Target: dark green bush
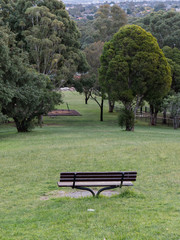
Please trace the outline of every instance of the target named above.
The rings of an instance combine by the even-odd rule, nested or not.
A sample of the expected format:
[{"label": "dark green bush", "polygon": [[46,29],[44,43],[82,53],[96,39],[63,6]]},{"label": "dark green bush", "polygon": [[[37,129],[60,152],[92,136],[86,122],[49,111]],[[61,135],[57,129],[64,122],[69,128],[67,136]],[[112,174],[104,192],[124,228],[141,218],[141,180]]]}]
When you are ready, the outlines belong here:
[{"label": "dark green bush", "polygon": [[121,128],[126,127],[126,131],[130,131],[134,130],[134,121],[135,119],[134,114],[132,110],[128,110],[124,108],[121,108],[120,110],[118,122]]}]

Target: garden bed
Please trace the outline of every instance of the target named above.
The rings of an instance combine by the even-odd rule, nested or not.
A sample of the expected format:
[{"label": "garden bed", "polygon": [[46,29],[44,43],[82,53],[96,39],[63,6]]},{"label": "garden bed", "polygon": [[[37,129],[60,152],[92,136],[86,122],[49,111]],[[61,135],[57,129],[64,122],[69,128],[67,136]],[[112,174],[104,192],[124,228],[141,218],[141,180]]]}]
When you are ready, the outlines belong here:
[{"label": "garden bed", "polygon": [[58,110],[54,110],[48,113],[48,116],[52,117],[57,116],[81,116],[81,114],[75,110],[70,110],[58,109],[60,110],[56,109]]}]

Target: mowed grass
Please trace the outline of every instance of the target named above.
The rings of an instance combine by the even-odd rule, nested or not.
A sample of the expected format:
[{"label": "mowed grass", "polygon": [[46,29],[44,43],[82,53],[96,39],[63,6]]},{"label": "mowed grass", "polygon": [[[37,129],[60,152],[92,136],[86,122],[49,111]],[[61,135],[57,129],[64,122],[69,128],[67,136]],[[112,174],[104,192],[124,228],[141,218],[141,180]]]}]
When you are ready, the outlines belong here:
[{"label": "mowed grass", "polygon": [[[163,240],[180,240],[180,130],[176,131],[167,127],[153,127],[138,122],[134,132],[126,132],[117,126],[117,113],[109,114],[107,110],[107,102],[105,108],[104,122],[99,122],[99,108],[92,100],[86,107],[82,96],[74,92],[66,92],[64,98],[64,104],[57,108],[66,108],[67,101],[70,108],[78,111],[83,115],[78,117],[70,117],[44,118],[44,128],[35,128],[31,133],[18,134],[13,124],[0,126],[0,239],[5,240],[34,240],[38,239],[83,240],[141,240]],[[51,197],[45,201],[40,199],[45,195],[51,195],[52,192],[61,190],[70,191],[70,189],[58,189],[56,182],[59,180],[59,173],[63,171],[138,171],[137,180],[132,188],[122,188],[117,196],[95,198],[89,197],[76,199]],[[94,212],[86,211],[93,208]]]}]

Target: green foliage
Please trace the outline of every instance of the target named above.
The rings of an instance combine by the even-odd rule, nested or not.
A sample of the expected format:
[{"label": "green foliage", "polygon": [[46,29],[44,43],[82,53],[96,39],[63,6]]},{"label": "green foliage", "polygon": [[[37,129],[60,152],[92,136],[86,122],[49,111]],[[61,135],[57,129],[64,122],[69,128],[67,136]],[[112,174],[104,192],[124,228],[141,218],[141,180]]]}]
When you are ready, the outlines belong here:
[{"label": "green foliage", "polygon": [[134,128],[134,113],[132,111],[125,108],[121,108],[120,111],[119,115],[118,122],[121,128],[126,127],[126,130],[129,131],[133,130]]},{"label": "green foliage", "polygon": [[[171,78],[171,74],[170,67],[166,59],[155,38],[140,27],[135,25],[122,27],[114,36],[112,40],[105,44],[103,53],[101,57],[101,66],[99,72],[99,79],[102,87],[108,94],[109,90],[114,99],[115,100],[122,101],[126,109],[131,110],[134,108],[134,113],[142,101],[142,100],[146,100],[151,103],[165,96],[168,92],[170,88],[172,79]],[[133,107],[135,100],[136,102],[135,107]]]},{"label": "green foliage", "polygon": [[177,93],[173,95],[169,95],[168,97],[164,99],[164,104],[163,102],[165,109],[166,107],[167,111],[168,109],[171,115],[171,118],[173,118],[173,123],[174,129],[177,129],[179,126],[180,109],[180,93]]},{"label": "green foliage", "polygon": [[33,120],[38,116],[42,114],[45,114],[54,107],[55,104],[60,103],[61,99],[61,95],[54,92],[52,90],[50,79],[46,76],[37,72],[30,67],[27,59],[27,55],[21,51],[16,46],[15,35],[6,28],[0,26],[0,39],[1,43],[0,52],[0,64],[1,68],[0,75],[0,104],[2,107],[2,113],[14,119],[18,132],[25,132],[31,129]]},{"label": "green foliage", "polygon": [[158,11],[160,12],[151,13],[151,14],[139,19],[134,23],[138,25],[139,25],[147,31],[151,33],[157,40],[160,47],[161,48],[165,47],[163,46],[168,46],[172,48],[175,46],[179,49],[180,49],[180,40],[179,42],[180,36],[180,32],[179,28],[180,22],[180,14],[179,12],[175,12],[169,11],[170,12]]},{"label": "green foliage", "polygon": [[126,14],[118,5],[114,5],[111,7],[110,5],[106,4],[101,6],[96,14],[96,18],[94,22],[94,27],[96,31],[94,35],[95,35],[95,40],[98,41],[100,40],[104,42],[107,41],[108,41],[112,38],[113,34],[117,32],[118,31],[120,27],[124,26],[127,22],[127,18]]},{"label": "green foliage", "polygon": [[171,117],[179,117],[180,115],[180,93],[173,95],[168,97],[166,100],[168,104],[171,115]]},{"label": "green foliage", "polygon": [[175,91],[176,92],[180,92],[180,51],[179,49],[175,47],[176,48],[171,48],[167,46],[165,46],[164,48],[163,46],[163,51],[171,67],[172,79],[172,84],[171,89]]},{"label": "green foliage", "polygon": [[98,76],[98,69],[100,66],[100,56],[101,56],[104,44],[104,42],[98,41],[99,42],[95,42],[86,47],[85,50],[84,50],[87,61],[90,67],[90,72],[96,75],[96,79]]},{"label": "green foliage", "polygon": [[[70,19],[64,5],[61,1],[54,0],[50,1],[44,0],[46,1],[31,0],[27,1],[23,0],[19,0],[10,5],[9,13],[8,17],[2,19],[8,23],[12,31],[18,34],[16,38],[18,46],[26,50],[29,54],[30,64],[39,72],[48,75],[51,79],[55,86],[58,86],[65,83],[66,81],[71,80],[75,72],[80,71],[84,71],[83,67],[85,59],[80,49],[80,42],[79,44],[80,33],[74,21]],[[4,16],[8,5],[4,4],[2,10]]]},{"label": "green foliage", "polygon": [[7,122],[7,116],[3,115],[1,111],[2,111],[2,106],[0,104],[0,124],[5,122],[6,120]]},{"label": "green foliage", "polygon": [[102,48],[103,50],[104,43],[100,41],[93,43],[86,47],[84,51],[87,61],[89,68],[87,73],[82,75],[79,79],[75,79],[74,84],[75,87],[77,91],[81,93],[83,92],[85,95],[85,101],[87,104],[87,102],[91,95],[92,91],[92,90],[96,90],[97,93],[100,89],[99,87],[98,76],[98,69],[100,66],[100,57],[102,53]]},{"label": "green foliage", "polygon": [[119,29],[120,27],[124,26],[127,22],[127,16],[125,12],[117,5],[113,5],[112,7],[108,4],[103,4],[105,5],[101,5],[97,12],[96,11],[95,19],[90,21],[85,21],[85,20],[78,22],[78,25],[81,31],[81,36],[82,34],[81,40],[82,48],[85,48],[86,46],[95,42],[102,41],[102,42],[109,41],[112,37]]}]

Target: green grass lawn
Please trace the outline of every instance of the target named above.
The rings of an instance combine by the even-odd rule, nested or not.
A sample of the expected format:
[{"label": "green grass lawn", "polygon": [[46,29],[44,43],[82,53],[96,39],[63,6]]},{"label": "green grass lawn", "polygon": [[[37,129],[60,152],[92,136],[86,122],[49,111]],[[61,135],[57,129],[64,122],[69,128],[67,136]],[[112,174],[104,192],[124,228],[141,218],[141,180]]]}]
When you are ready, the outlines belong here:
[{"label": "green grass lawn", "polygon": [[[180,130],[166,127],[151,127],[146,123],[137,123],[134,132],[126,132],[117,126],[117,113],[109,114],[105,105],[104,123],[99,121],[99,110],[97,104],[90,100],[87,107],[84,103],[83,97],[73,92],[66,92],[64,98],[64,104],[57,108],[66,108],[67,101],[70,108],[79,111],[83,116],[69,117],[44,118],[44,128],[35,128],[31,133],[17,133],[13,124],[0,126],[0,239],[5,240],[37,240],[41,239],[66,240],[138,240],[180,240]],[[133,188],[119,190],[118,196],[94,198],[90,197],[76,199],[66,198],[50,198],[46,201],[40,200],[43,196],[59,190],[70,191],[70,189],[58,189],[56,182],[59,180],[59,173],[63,171],[127,171],[135,170],[139,173]],[[87,212],[92,208],[95,212]]]}]

